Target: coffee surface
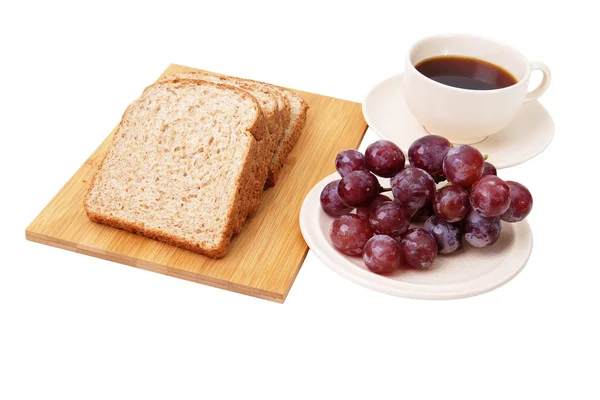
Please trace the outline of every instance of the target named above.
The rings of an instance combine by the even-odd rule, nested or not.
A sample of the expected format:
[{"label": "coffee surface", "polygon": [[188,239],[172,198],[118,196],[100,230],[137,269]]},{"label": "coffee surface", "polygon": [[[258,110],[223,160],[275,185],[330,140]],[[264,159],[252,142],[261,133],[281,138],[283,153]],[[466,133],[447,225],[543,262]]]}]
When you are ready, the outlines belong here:
[{"label": "coffee surface", "polygon": [[456,56],[440,56],[422,60],[414,66],[418,71],[429,78],[446,85],[463,89],[478,90],[490,90],[503,88],[516,84],[517,80],[512,74],[500,66],[475,58]]}]

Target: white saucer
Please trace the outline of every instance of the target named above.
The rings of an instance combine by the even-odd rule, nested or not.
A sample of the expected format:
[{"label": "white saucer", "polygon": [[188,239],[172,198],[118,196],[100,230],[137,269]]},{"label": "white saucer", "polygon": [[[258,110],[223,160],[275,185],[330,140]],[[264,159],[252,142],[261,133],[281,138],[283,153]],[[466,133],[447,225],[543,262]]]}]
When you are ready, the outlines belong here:
[{"label": "white saucer", "polygon": [[[537,101],[532,101],[524,104],[515,118],[508,127],[477,144],[472,145],[484,154],[488,154],[490,162],[498,168],[504,168],[520,164],[535,157],[545,150],[552,140],[554,133],[554,124],[552,118],[543,106]],[[418,138],[427,134],[424,128],[415,119],[409,110],[403,97],[402,73],[391,77],[381,82],[370,91],[363,102],[363,112],[366,122],[380,137],[394,142],[406,151],[412,142]]]},{"label": "white saucer", "polygon": [[300,213],[300,228],[307,244],[320,260],[337,273],[353,282],[373,290],[396,296],[423,299],[453,299],[473,296],[493,290],[511,280],[523,269],[531,254],[533,242],[531,230],[526,220],[512,224],[503,222],[501,236],[497,243],[487,249],[476,249],[465,243],[462,249],[452,254],[437,257],[432,268],[428,270],[400,270],[388,276],[381,276],[369,271],[364,265],[361,257],[352,257],[344,255],[333,248],[329,236],[329,229],[334,219],[323,212],[320,206],[320,194],[325,185],[335,179],[340,179],[335,172],[321,181],[313,187],[304,200]]}]

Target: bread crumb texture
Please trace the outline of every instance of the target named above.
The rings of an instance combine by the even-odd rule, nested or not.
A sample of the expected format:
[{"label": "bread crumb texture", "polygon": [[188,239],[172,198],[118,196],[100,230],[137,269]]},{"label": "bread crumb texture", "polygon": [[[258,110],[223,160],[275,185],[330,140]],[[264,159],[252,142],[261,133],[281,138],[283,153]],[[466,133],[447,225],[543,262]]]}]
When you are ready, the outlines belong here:
[{"label": "bread crumb texture", "polygon": [[224,257],[233,233],[240,230],[248,212],[248,204],[258,204],[260,194],[254,189],[265,182],[256,182],[257,163],[268,164],[270,159],[256,160],[258,138],[265,129],[257,101],[247,93],[232,87],[196,80],[158,83],[149,87],[140,98],[129,106],[113,139],[112,145],[91,184],[85,199],[85,209],[91,220],[134,232],[214,257]]}]

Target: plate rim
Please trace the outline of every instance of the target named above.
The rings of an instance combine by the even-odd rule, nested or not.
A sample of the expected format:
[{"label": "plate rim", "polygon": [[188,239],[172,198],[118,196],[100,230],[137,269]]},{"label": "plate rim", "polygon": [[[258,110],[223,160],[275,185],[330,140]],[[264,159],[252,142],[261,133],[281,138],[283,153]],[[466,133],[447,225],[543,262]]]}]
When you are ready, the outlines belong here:
[{"label": "plate rim", "polygon": [[[529,223],[525,220],[513,225],[518,228],[525,236],[520,238],[522,250],[517,253],[518,257],[512,268],[504,267],[509,260],[505,260],[488,273],[464,282],[458,283],[430,285],[404,282],[391,279],[368,271],[358,267],[348,268],[343,264],[348,263],[347,256],[340,253],[331,246],[329,251],[324,250],[325,246],[316,239],[310,232],[310,226],[315,224],[315,216],[322,212],[318,202],[318,198],[324,186],[337,177],[337,173],[332,173],[321,180],[308,192],[302,204],[299,216],[300,228],[303,236],[310,249],[327,267],[351,282],[372,290],[399,297],[429,300],[448,300],[472,297],[492,291],[514,279],[525,267],[532,253],[533,247],[533,237]],[[390,285],[392,281],[396,283]]]},{"label": "plate rim", "polygon": [[[505,163],[494,163],[497,169],[503,169],[508,168],[522,164],[537,157],[545,151],[553,141],[555,133],[555,122],[551,115],[541,102],[535,100],[531,102],[535,102],[547,116],[550,123],[548,130],[551,131],[543,145],[531,153],[526,156],[515,159]],[[367,106],[369,99],[373,94],[378,89],[387,82],[396,79],[401,80],[404,74],[405,73],[401,72],[390,76],[380,81],[370,88],[362,100],[362,110],[363,116],[369,128],[373,130],[374,133],[382,139],[389,140],[395,142],[390,136],[382,132],[380,128],[378,128],[367,110]],[[399,144],[398,144],[405,153],[408,149]]]}]

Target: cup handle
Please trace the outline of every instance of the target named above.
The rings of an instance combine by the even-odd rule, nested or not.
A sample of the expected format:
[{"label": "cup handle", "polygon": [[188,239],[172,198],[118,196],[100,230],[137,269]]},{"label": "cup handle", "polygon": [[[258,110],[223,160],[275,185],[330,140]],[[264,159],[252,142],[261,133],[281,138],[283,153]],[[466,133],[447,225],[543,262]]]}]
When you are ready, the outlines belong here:
[{"label": "cup handle", "polygon": [[551,78],[551,74],[550,70],[546,64],[539,62],[533,61],[535,62],[530,62],[530,67],[531,71],[538,70],[542,72],[543,76],[542,80],[538,86],[538,87],[527,93],[525,100],[525,102],[535,100],[541,96],[548,88],[550,84]]}]

